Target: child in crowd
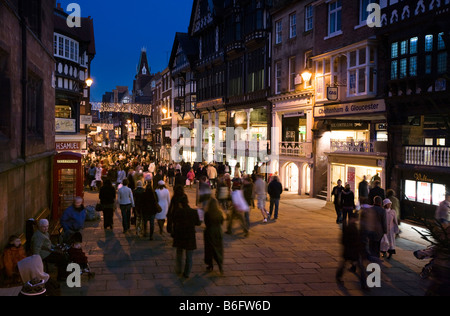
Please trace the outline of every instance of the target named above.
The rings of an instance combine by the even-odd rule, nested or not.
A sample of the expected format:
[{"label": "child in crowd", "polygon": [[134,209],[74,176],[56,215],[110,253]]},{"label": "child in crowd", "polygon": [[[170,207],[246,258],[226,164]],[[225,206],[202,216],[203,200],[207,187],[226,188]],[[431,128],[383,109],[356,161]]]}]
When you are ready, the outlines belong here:
[{"label": "child in crowd", "polygon": [[88,263],[88,259],[87,257],[82,249],[82,237],[81,233],[77,232],[72,236],[71,242],[72,240],[71,246],[68,250],[68,253],[70,261],[79,265],[83,273],[88,273],[88,277],[92,277],[96,274],[92,272],[91,273],[90,268]]},{"label": "child in crowd", "polygon": [[11,235],[8,241],[8,245],[5,247],[3,255],[3,262],[5,269],[6,275],[9,281],[13,283],[17,283],[21,281],[21,279],[18,268],[18,262],[27,257],[24,248],[22,245],[21,240],[17,235]]}]

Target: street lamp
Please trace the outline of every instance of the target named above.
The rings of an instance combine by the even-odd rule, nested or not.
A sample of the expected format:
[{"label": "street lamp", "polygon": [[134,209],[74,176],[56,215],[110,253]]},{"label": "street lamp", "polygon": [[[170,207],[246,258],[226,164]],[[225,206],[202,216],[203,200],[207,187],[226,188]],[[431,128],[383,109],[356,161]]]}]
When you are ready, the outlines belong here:
[{"label": "street lamp", "polygon": [[301,74],[302,78],[304,81],[305,82],[309,82],[311,80],[312,74],[312,73],[306,70],[307,71],[305,71]]},{"label": "street lamp", "polygon": [[85,82],[88,88],[90,88],[91,87],[93,83],[93,79],[89,78],[87,78]]}]

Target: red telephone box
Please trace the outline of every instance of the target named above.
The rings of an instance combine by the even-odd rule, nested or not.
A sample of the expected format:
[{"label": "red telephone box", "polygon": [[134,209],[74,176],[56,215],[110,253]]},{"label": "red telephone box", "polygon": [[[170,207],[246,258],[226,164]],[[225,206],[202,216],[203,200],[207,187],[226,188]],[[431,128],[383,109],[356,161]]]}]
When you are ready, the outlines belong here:
[{"label": "red telephone box", "polygon": [[64,210],[73,203],[75,197],[79,196],[84,197],[84,175],[82,161],[82,155],[77,153],[67,152],[62,152],[54,156],[53,177],[53,202],[52,219],[57,220],[60,218]]}]

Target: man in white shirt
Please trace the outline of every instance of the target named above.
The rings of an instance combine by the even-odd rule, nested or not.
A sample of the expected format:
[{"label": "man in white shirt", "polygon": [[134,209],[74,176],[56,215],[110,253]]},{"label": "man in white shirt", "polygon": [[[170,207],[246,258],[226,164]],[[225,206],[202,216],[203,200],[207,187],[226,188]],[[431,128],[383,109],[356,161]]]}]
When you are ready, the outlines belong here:
[{"label": "man in white shirt", "polygon": [[128,179],[124,179],[122,182],[122,186],[118,191],[118,203],[119,201],[122,216],[122,220],[123,232],[125,233],[130,229],[131,213],[131,208],[135,206],[133,197],[133,193],[132,191],[128,186]]}]

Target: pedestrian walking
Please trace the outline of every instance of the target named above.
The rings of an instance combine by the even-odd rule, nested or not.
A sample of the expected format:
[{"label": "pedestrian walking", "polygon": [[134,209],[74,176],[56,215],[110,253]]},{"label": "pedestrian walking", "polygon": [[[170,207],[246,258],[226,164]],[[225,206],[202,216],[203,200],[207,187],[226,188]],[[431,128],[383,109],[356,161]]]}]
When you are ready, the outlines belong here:
[{"label": "pedestrian walking", "polygon": [[142,225],[143,230],[142,233],[145,238],[147,234],[147,222],[149,222],[149,240],[153,240],[153,236],[155,225],[155,217],[157,213],[157,206],[158,202],[156,196],[156,194],[153,189],[153,187],[150,182],[146,187],[143,197],[142,218]]},{"label": "pedestrian walking", "polygon": [[355,204],[354,200],[355,200],[354,194],[351,190],[350,184],[347,183],[341,193],[342,214],[342,221],[345,225],[347,221],[347,217],[349,217],[354,211],[356,207]]},{"label": "pedestrian walking", "polygon": [[164,225],[167,218],[167,215],[170,202],[170,193],[168,189],[166,188],[165,183],[162,179],[158,182],[158,186],[155,191],[158,203],[161,208],[161,212],[160,212],[155,215],[155,219],[157,220],[158,225],[160,234],[162,235],[163,233]]},{"label": "pedestrian walking", "polygon": [[374,198],[374,205],[370,206],[366,204],[362,205],[361,210],[360,225],[361,233],[362,233],[361,237],[363,240],[367,253],[367,258],[371,261],[379,261],[380,253],[380,247],[381,241],[383,237],[387,232],[386,212],[382,205],[382,198],[378,196]]},{"label": "pedestrian walking", "polygon": [[368,198],[369,188],[369,183],[368,183],[366,175],[365,176],[364,174],[363,179],[358,185],[358,198],[361,205],[362,201],[362,200]]},{"label": "pedestrian walking", "polygon": [[118,191],[118,199],[119,205],[121,210],[122,220],[123,233],[125,233],[130,229],[131,213],[131,208],[135,206],[134,201],[132,190],[128,187],[129,181],[128,183],[128,179],[124,179],[122,182],[122,186]]},{"label": "pedestrian walking", "polygon": [[199,179],[198,192],[198,202],[203,210],[211,197],[211,193],[212,193],[210,185],[207,181],[207,177],[202,175]]},{"label": "pedestrian walking", "polygon": [[213,271],[213,260],[217,263],[220,273],[223,274],[223,261],[224,257],[223,236],[222,226],[224,221],[223,213],[219,206],[219,202],[215,198],[211,198],[208,203],[205,210],[204,221],[205,225],[204,236],[204,248],[205,256],[204,260],[207,267],[207,271]]},{"label": "pedestrian walking", "polygon": [[[399,199],[396,196],[396,192],[392,189],[388,189],[386,192],[386,198],[390,200],[392,202],[391,209],[393,209],[395,211],[397,219],[398,226],[402,225],[401,224],[401,208]],[[401,233],[400,229],[399,228],[399,233]]]},{"label": "pedestrian walking", "polygon": [[357,225],[358,217],[357,213],[350,213],[349,216],[348,222],[344,223],[342,231],[342,260],[336,272],[336,279],[338,283],[342,283],[342,278],[347,263],[350,262],[351,266],[350,271],[355,273],[359,267],[359,275],[360,283],[362,288],[367,288],[365,273],[366,275],[363,265],[364,252],[359,229]]},{"label": "pedestrian walking", "polygon": [[388,199],[383,200],[383,206],[386,212],[386,223],[387,233],[383,236],[380,247],[381,252],[383,256],[386,256],[386,253],[388,253],[388,259],[392,258],[392,255],[396,253],[395,248],[396,248],[396,244],[395,240],[398,233],[398,227],[397,216],[396,212],[392,208],[392,202]]},{"label": "pedestrian walking", "polygon": [[133,196],[135,203],[134,213],[136,222],[136,235],[141,235],[143,231],[143,217],[142,212],[144,205],[144,198],[145,188],[143,187],[143,183],[140,179],[138,182],[137,180],[137,186],[136,188],[133,192]]},{"label": "pedestrian walking", "polygon": [[450,223],[450,192],[446,192],[445,199],[439,203],[439,205],[436,209],[435,214],[435,220],[442,224],[446,224]]},{"label": "pedestrian walking", "polygon": [[192,167],[187,174],[187,179],[189,182],[189,186],[192,187],[192,185],[194,182],[195,177],[195,173]]},{"label": "pedestrian walking", "polygon": [[244,236],[247,237],[249,234],[249,226],[246,222],[246,218],[245,213],[249,213],[249,207],[244,197],[242,190],[240,190],[238,185],[233,185],[232,190],[231,196],[232,206],[228,217],[227,234],[232,234],[233,220],[236,219],[239,221],[244,232]]},{"label": "pedestrian walking", "polygon": [[[182,274],[184,278],[189,278],[193,262],[192,263],[193,251],[197,249],[196,238],[196,233],[195,226],[199,226],[201,224],[197,210],[193,209],[189,206],[187,195],[185,193],[174,206],[172,217],[173,222],[172,223],[173,247],[176,248],[176,263],[175,270],[177,274]],[[183,253],[185,253],[185,260],[184,269],[182,269],[182,265]]]},{"label": "pedestrian walking", "polygon": [[99,195],[100,204],[102,205],[103,217],[103,225],[104,229],[110,228],[113,229],[113,217],[115,206],[116,194],[116,190],[113,185],[111,181],[107,179],[104,183],[104,185],[100,188]]},{"label": "pedestrian walking", "polygon": [[98,190],[99,190],[102,184],[102,179],[103,169],[100,164],[98,164],[96,165],[95,176],[95,180],[96,186],[94,187]]},{"label": "pedestrian walking", "polygon": [[215,166],[212,163],[208,165],[207,170],[207,176],[211,185],[211,188],[214,189],[217,187],[217,170]]},{"label": "pedestrian walking", "polygon": [[278,176],[274,175],[275,176],[272,176],[271,180],[268,186],[268,193],[270,198],[269,215],[269,220],[273,214],[273,219],[277,221],[278,217],[279,203],[282,192],[282,186],[279,180]]},{"label": "pedestrian walking", "polygon": [[216,192],[216,197],[218,200],[221,206],[226,215],[228,212],[228,205],[231,198],[230,190],[231,182],[230,178],[228,174],[220,174],[218,180]]},{"label": "pedestrian walking", "polygon": [[337,181],[337,185],[333,187],[331,194],[332,195],[336,213],[336,223],[338,224],[342,222],[342,207],[341,194],[344,188],[342,185],[342,182],[339,178]]},{"label": "pedestrian walking", "polygon": [[381,183],[379,180],[375,180],[373,183],[373,187],[370,189],[368,197],[369,201],[370,204],[371,202],[373,206],[374,204],[373,205],[375,196],[379,196],[383,202],[384,198],[385,200],[385,192],[383,188],[381,188]]},{"label": "pedestrian walking", "polygon": [[269,212],[266,210],[267,190],[267,185],[262,174],[258,174],[254,185],[255,187],[255,192],[257,203],[257,208],[259,209],[261,213],[263,218],[263,222],[267,222],[269,216]]}]

